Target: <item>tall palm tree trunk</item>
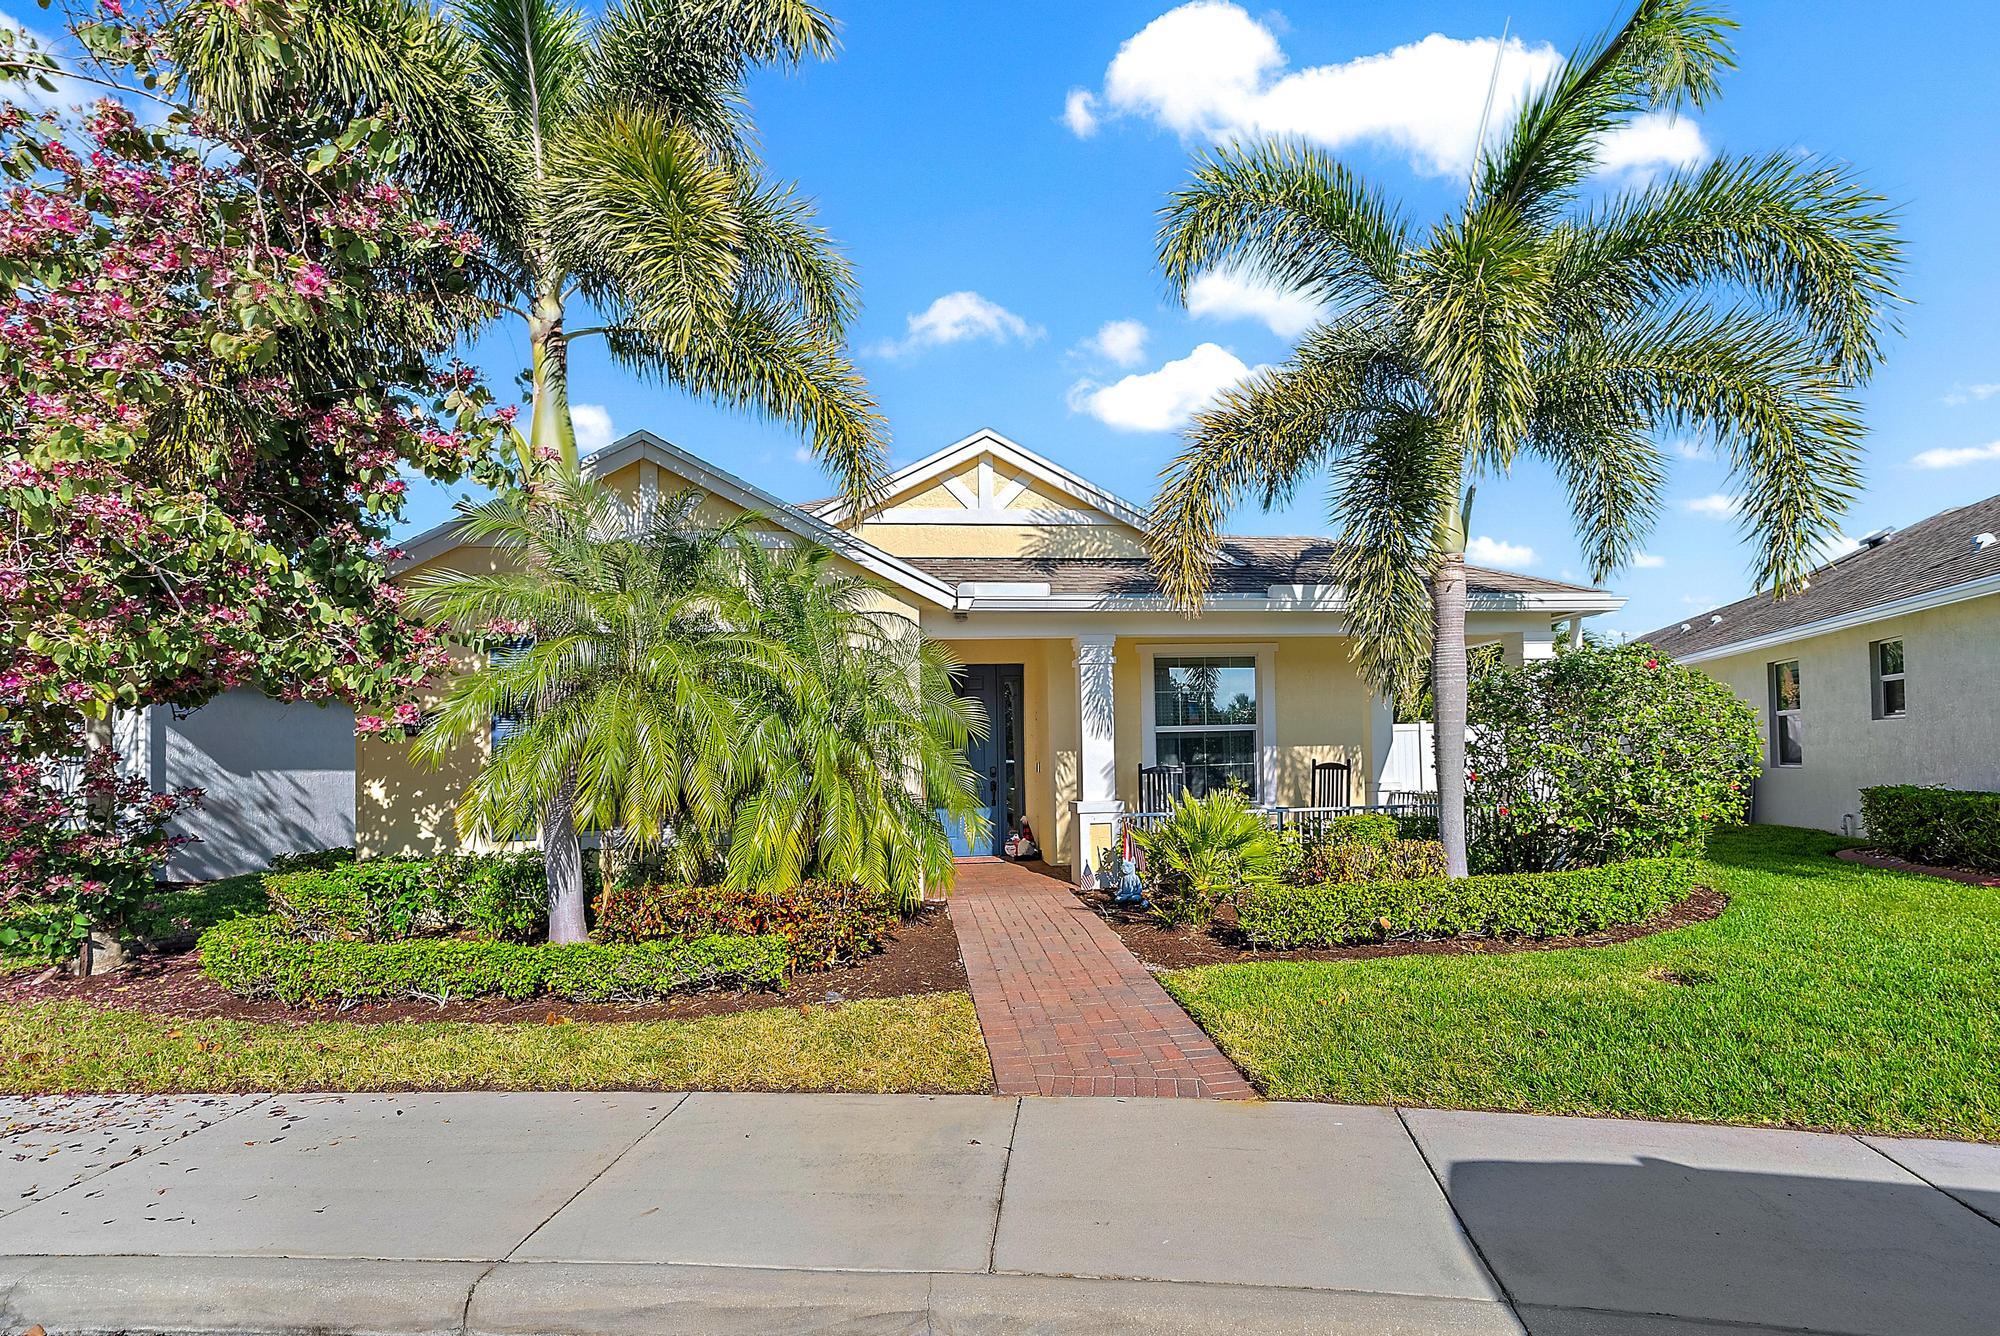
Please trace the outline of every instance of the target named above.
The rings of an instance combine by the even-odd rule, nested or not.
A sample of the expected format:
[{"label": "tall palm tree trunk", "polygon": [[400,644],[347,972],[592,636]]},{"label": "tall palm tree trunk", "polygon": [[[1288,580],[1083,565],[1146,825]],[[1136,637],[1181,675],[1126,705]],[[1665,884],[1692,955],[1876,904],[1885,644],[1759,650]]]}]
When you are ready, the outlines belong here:
[{"label": "tall palm tree trunk", "polygon": [[554,457],[568,469],[578,465],[577,448],[567,391],[567,335],[564,328],[565,308],[559,275],[539,278],[528,318],[532,358],[532,402],[529,443],[533,463]]},{"label": "tall palm tree trunk", "polygon": [[581,848],[574,822],[575,779],[567,775],[542,815],[540,836],[549,890],[549,942],[553,944],[575,943],[586,940],[585,894]]},{"label": "tall palm tree trunk", "polygon": [[1446,851],[1448,877],[1468,876],[1466,800],[1467,660],[1465,632],[1467,581],[1463,551],[1446,553],[1432,579],[1434,627],[1432,678],[1434,709],[1434,744],[1439,806],[1439,834]]}]

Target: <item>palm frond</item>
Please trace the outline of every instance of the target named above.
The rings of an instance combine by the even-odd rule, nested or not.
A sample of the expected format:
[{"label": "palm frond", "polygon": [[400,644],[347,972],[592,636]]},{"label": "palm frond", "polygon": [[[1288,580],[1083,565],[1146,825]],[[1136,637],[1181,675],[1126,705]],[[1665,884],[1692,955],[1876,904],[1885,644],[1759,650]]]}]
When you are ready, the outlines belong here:
[{"label": "palm frond", "polygon": [[1158,246],[1161,268],[1176,294],[1184,296],[1191,283],[1207,271],[1240,266],[1267,277],[1280,288],[1302,292],[1337,310],[1377,298],[1394,285],[1407,240],[1394,207],[1344,165],[1318,149],[1293,143],[1227,147],[1196,161],[1190,183],[1174,193],[1160,212]]},{"label": "palm frond", "polygon": [[1474,209],[1499,206],[1536,220],[1547,220],[1571,198],[1576,186],[1595,170],[1601,138],[1643,111],[1705,105],[1718,92],[1720,71],[1734,66],[1728,35],[1737,25],[1700,0],[1640,0],[1623,25],[1574,53],[1522,106],[1502,144],[1482,154]]}]

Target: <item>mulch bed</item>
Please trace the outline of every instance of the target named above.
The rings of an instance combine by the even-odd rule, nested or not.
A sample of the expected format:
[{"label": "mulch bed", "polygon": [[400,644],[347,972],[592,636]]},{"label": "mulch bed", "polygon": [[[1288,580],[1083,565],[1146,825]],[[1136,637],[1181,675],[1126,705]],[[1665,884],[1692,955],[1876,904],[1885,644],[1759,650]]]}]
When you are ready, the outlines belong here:
[{"label": "mulch bed", "polygon": [[881,950],[848,967],[794,976],[783,990],[692,993],[643,1004],[579,1003],[545,998],[516,1002],[492,999],[436,1004],[415,1000],[358,1004],[343,1010],[335,1005],[293,1007],[271,1001],[250,1001],[228,994],[201,972],[194,951],[141,956],[118,971],[81,981],[55,971],[0,974],[0,1006],[63,1000],[85,1001],[109,1008],[181,1019],[215,1018],[296,1024],[323,1020],[366,1024],[403,1021],[457,1021],[503,1023],[559,1023],[565,1021],[634,1021],[693,1018],[760,1009],[966,990],[967,981],[948,911],[930,904],[898,929]]},{"label": "mulch bed", "polygon": [[1262,962],[1363,960],[1406,955],[1486,955],[1610,946],[1720,917],[1729,902],[1726,893],[1700,886],[1694,892],[1648,921],[1589,934],[1543,938],[1462,938],[1381,942],[1334,948],[1258,949],[1248,945],[1237,935],[1231,907],[1225,905],[1210,928],[1169,928],[1142,911],[1118,905],[1112,892],[1097,890],[1077,891],[1087,906],[1104,918],[1131,952],[1151,970],[1174,970],[1208,965]]},{"label": "mulch bed", "polygon": [[2000,887],[2000,876],[1993,873],[1969,869],[1920,864],[1868,849],[1844,849],[1836,851],[1835,856],[1843,860],[1883,869],[1932,876],[1981,887]]}]

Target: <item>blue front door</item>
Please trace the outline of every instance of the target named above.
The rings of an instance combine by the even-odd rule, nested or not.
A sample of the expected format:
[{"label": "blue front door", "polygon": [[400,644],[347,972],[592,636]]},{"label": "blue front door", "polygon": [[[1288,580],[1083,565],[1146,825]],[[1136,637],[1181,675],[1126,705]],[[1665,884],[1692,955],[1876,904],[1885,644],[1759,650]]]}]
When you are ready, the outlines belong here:
[{"label": "blue front door", "polygon": [[999,854],[1007,837],[1018,825],[1022,809],[1020,763],[1022,668],[1018,665],[973,665],[962,670],[958,694],[981,703],[987,722],[987,736],[970,740],[965,757],[973,772],[985,827],[983,839],[965,823],[953,821],[942,814],[955,856],[963,857]]}]

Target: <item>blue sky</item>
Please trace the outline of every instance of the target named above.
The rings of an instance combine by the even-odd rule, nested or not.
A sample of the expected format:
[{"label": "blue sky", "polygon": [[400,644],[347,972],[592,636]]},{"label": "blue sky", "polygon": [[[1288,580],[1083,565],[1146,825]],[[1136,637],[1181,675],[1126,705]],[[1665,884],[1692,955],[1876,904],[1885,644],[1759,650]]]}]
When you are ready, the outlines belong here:
[{"label": "blue sky", "polygon": [[[1184,176],[1190,151],[1247,126],[1290,130],[1332,145],[1425,220],[1463,198],[1463,170],[1503,22],[1514,40],[1502,64],[1503,95],[1622,11],[1609,0],[1296,4],[1286,7],[1126,3],[933,6],[898,0],[826,0],[844,28],[840,58],[787,75],[758,75],[751,90],[769,164],[819,200],[823,220],[857,265],[866,309],[853,334],[860,363],[889,417],[899,464],[988,426],[1143,504],[1178,442],[1171,419],[1236,369],[1282,358],[1300,315],[1295,305],[1221,283],[1198,316],[1171,305],[1151,259],[1155,208]],[[1699,155],[1797,147],[1850,160],[1900,208],[1910,255],[1904,331],[1865,397],[1871,431],[1866,490],[1845,527],[1854,536],[2000,491],[2000,258],[1989,195],[2000,174],[2000,85],[1991,68],[2000,19],[1973,0],[1725,4],[1744,25],[1721,102],[1690,122],[1655,126],[1618,146],[1626,180]],[[586,343],[572,365],[585,434],[649,428],[791,499],[824,495],[829,484],[788,430],[712,409],[632,379]],[[1649,565],[1616,573],[1608,583],[1632,601],[1609,627],[1635,633],[1746,593],[1749,556],[1724,505],[1728,476],[1713,460],[1675,457],[1670,510],[1648,547]],[[1553,577],[1584,574],[1560,494],[1542,469],[1482,483],[1473,528],[1503,564]],[[472,350],[497,390],[508,390],[527,353],[521,330],[501,324]],[[1287,513],[1239,512],[1240,532],[1324,532],[1321,488],[1308,488]],[[427,487],[411,505],[410,532],[446,516],[451,494]]]}]

